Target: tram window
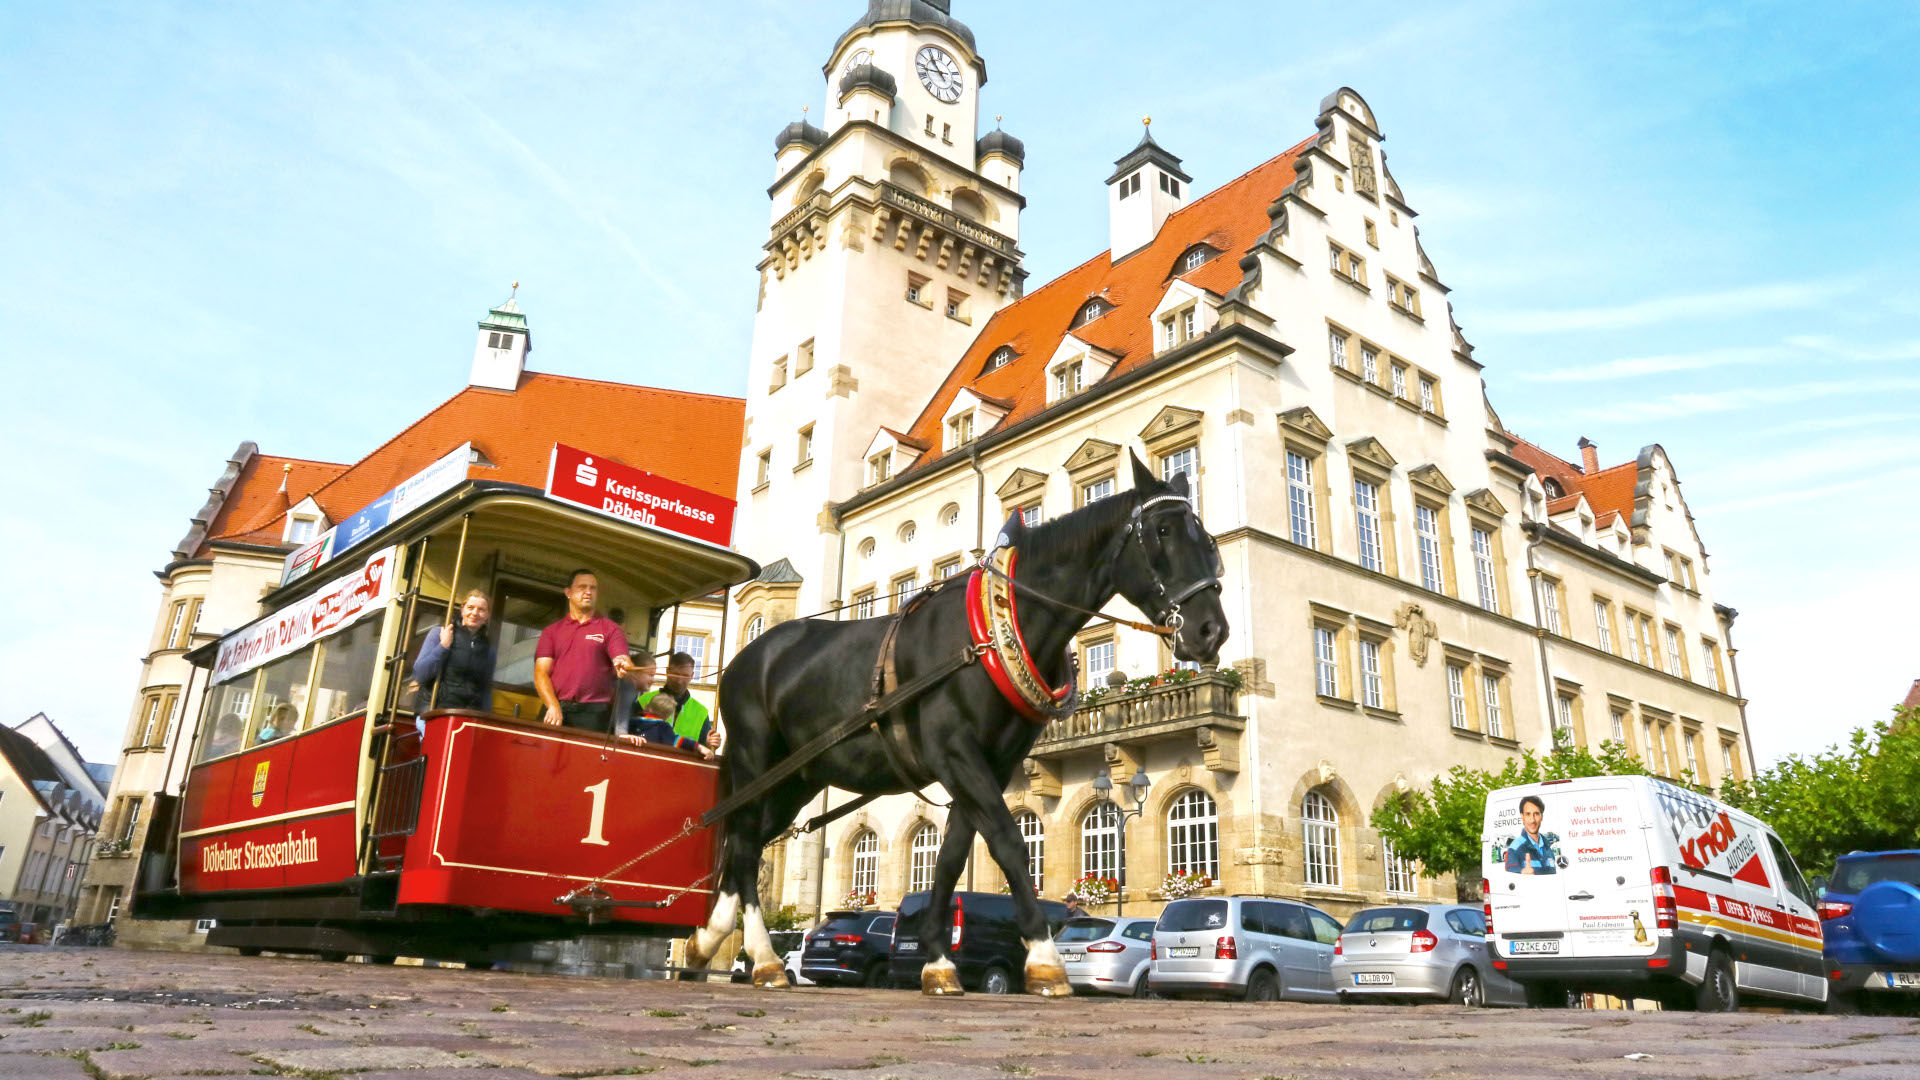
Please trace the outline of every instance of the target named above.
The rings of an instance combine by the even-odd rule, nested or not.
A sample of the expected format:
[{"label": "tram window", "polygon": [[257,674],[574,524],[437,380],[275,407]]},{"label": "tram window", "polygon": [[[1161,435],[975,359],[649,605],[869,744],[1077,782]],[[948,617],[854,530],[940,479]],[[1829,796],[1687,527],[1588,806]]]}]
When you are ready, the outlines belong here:
[{"label": "tram window", "polygon": [[319,677],[317,683],[312,724],[317,725],[365,709],[377,660],[377,651],[384,620],[383,616],[364,620],[323,642]]},{"label": "tram window", "polygon": [[246,745],[252,746],[288,735],[298,730],[307,702],[314,648],[310,646],[265,665]]},{"label": "tram window", "polygon": [[516,582],[502,582],[499,591],[499,603],[495,618],[498,635],[498,652],[495,674],[495,687],[514,688],[532,692],[534,679],[534,655],[541,631],[566,613],[566,598],[560,590]]},{"label": "tram window", "polygon": [[236,752],[240,747],[241,740],[251,708],[257,672],[249,671],[214,688],[205,714],[209,725],[206,735],[201,740],[198,757],[202,761]]}]

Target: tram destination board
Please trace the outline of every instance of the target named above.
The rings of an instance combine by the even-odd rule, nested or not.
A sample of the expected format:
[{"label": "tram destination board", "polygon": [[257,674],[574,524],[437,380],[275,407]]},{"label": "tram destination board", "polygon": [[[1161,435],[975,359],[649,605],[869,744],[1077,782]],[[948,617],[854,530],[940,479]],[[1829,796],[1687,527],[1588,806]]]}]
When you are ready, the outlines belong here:
[{"label": "tram destination board", "polygon": [[549,497],[636,524],[669,531],[724,548],[730,546],[735,505],[734,501],[566,444],[555,444],[551,455],[546,490]]}]

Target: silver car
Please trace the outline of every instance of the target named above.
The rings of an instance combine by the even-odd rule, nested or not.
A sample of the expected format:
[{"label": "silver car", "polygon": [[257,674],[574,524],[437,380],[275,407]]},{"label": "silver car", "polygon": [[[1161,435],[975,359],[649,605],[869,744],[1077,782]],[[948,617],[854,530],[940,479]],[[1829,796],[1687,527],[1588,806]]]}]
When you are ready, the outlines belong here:
[{"label": "silver car", "polygon": [[1365,908],[1350,919],[1336,945],[1332,966],[1333,982],[1342,1001],[1373,999],[1443,1000],[1470,1006],[1526,1003],[1522,987],[1494,969],[1488,961],[1483,914],[1478,908],[1454,905],[1408,906]]},{"label": "silver car", "polygon": [[1149,997],[1149,969],[1155,920],[1151,918],[1121,918],[1079,917],[1068,922],[1053,939],[1068,979],[1076,992]]},{"label": "silver car", "polygon": [[1335,1001],[1331,967],[1334,945],[1342,931],[1339,923],[1326,913],[1305,903],[1277,898],[1236,896],[1225,898],[1190,898],[1173,901],[1162,912],[1155,926],[1150,982],[1152,992],[1169,997],[1204,996],[1243,998],[1252,1002],[1281,999]]}]

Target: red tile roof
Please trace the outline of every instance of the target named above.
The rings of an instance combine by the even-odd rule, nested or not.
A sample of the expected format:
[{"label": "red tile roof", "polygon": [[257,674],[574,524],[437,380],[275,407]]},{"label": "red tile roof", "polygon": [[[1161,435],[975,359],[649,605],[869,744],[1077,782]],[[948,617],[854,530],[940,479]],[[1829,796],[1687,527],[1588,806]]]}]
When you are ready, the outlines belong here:
[{"label": "red tile roof", "polygon": [[[347,469],[348,465],[256,453],[249,459],[207,529],[207,536],[234,542],[278,546],[285,531],[280,523],[286,509],[320,486],[337,477]],[[199,558],[205,555],[206,543],[204,539],[190,557]],[[285,495],[281,492],[284,477]]]},{"label": "red tile roof", "polygon": [[1606,526],[1615,514],[1631,521],[1638,474],[1637,461],[1631,461],[1599,470],[1590,476],[1580,468],[1523,439],[1516,436],[1512,456],[1533,468],[1543,481],[1551,477],[1559,482],[1567,496],[1549,503],[1549,513],[1559,513],[1572,507],[1575,495],[1584,495],[1596,515],[1598,525]]},{"label": "red tile roof", "polygon": [[[730,499],[734,496],[744,423],[745,399],[693,393],[540,373],[527,373],[513,392],[468,386],[351,466],[322,466],[334,471],[312,483],[287,485],[291,503],[277,494],[278,463],[291,460],[261,456],[244,472],[235,494],[245,485],[252,510],[240,514],[232,497],[210,533],[220,539],[278,543],[285,509],[310,494],[332,522],[340,522],[468,439],[494,467],[474,466],[470,476],[544,487],[551,445],[560,441]],[[259,474],[271,471],[273,484],[263,484]],[[297,463],[294,476],[305,476]]]},{"label": "red tile roof", "polygon": [[[911,436],[936,447],[941,442],[941,418],[963,386],[984,397],[1011,403],[998,428],[1017,423],[1046,407],[1046,368],[1085,302],[1096,295],[1113,307],[1071,332],[1080,340],[1120,359],[1103,378],[1112,379],[1148,362],[1155,355],[1151,314],[1175,277],[1216,295],[1224,295],[1242,282],[1238,258],[1274,225],[1266,210],[1296,178],[1293,163],[1319,136],[1304,141],[1169,216],[1152,243],[1115,264],[1107,251],[1068,271],[993,315],[909,430]],[[1195,244],[1203,241],[1220,253],[1189,273],[1175,274],[1177,260]],[[1012,346],[1018,356],[997,369],[985,372],[986,360],[1001,346]]]}]

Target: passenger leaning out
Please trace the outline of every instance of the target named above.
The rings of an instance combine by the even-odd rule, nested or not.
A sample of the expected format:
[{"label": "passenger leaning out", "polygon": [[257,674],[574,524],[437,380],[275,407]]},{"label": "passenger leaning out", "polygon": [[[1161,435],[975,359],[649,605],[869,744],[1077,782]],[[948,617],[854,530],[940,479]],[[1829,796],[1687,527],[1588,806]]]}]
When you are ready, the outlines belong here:
[{"label": "passenger leaning out", "polygon": [[491,602],[485,593],[476,589],[466,596],[457,625],[444,625],[427,633],[413,670],[413,678],[419,687],[416,706],[424,711],[430,704],[435,708],[491,710],[493,677],[498,648],[487,633]]}]

